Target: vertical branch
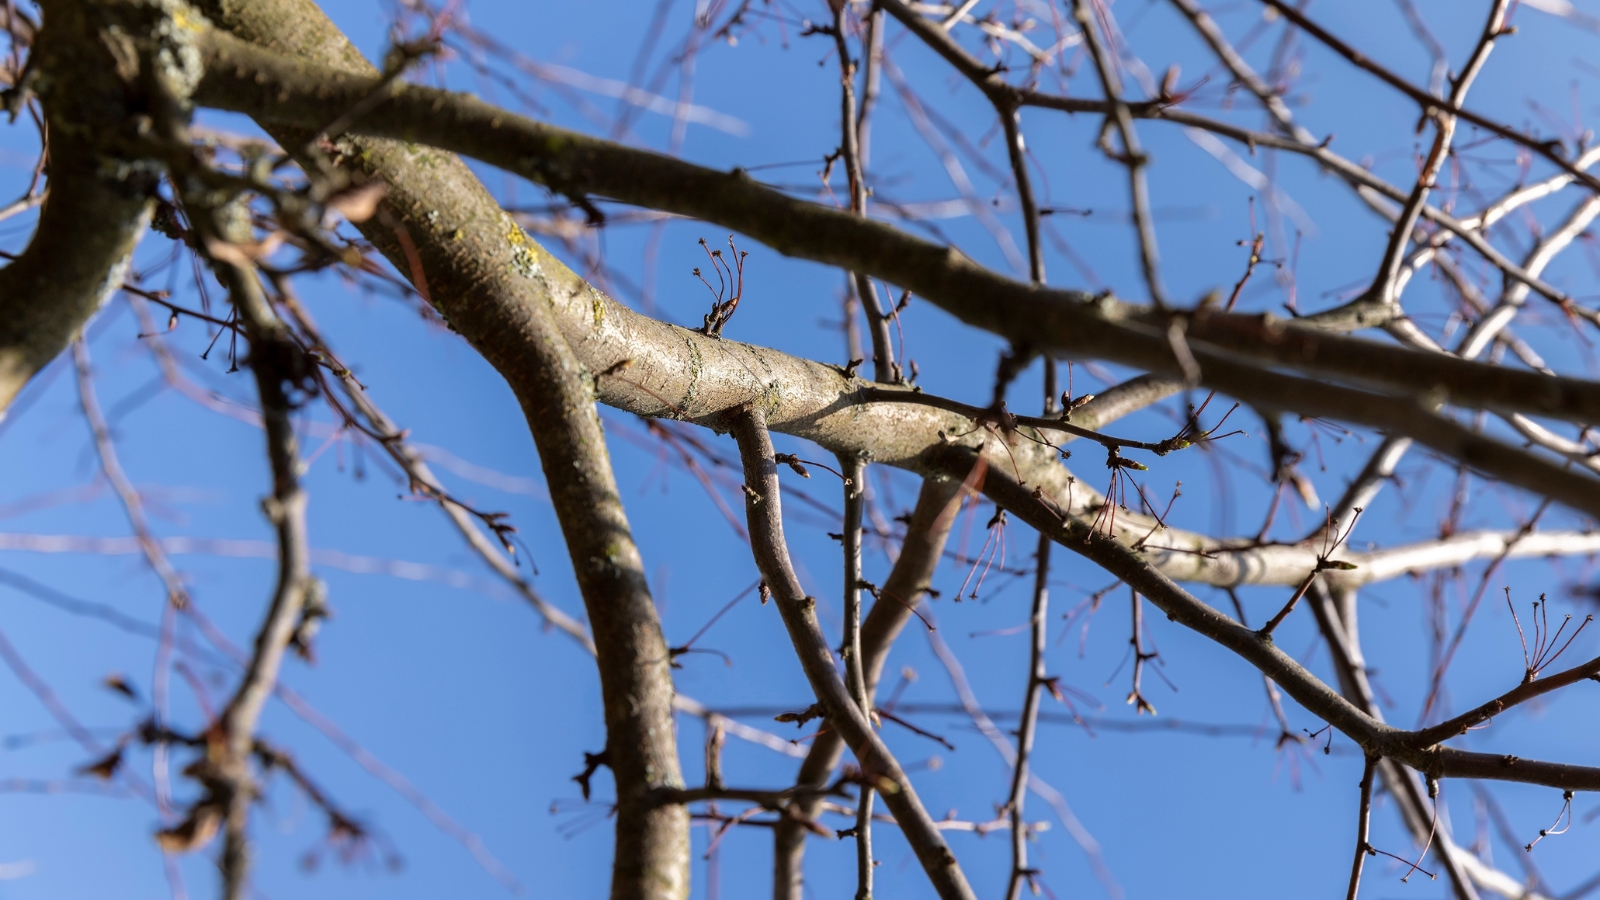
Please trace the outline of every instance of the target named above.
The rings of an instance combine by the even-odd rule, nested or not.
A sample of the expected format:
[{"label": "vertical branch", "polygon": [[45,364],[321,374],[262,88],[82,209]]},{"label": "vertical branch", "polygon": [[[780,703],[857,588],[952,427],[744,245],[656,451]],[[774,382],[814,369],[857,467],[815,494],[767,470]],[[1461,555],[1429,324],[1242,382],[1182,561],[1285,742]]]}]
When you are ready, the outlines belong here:
[{"label": "vertical branch", "polygon": [[880,94],[882,67],[884,10],[875,7],[864,21],[865,35],[862,43],[865,49],[862,64],[862,94],[857,121],[857,133],[858,159],[864,173],[870,163],[871,137],[871,114]]},{"label": "vertical branch", "polygon": [[[924,480],[898,557],[861,627],[862,666],[869,700],[874,696],[888,652],[929,587],[962,497],[959,482],[933,477]],[[804,897],[802,865],[807,831],[803,823],[815,819],[824,796],[814,791],[799,794],[774,828],[774,900],[800,900]],[[818,789],[826,785],[845,745],[837,730],[823,730],[812,744],[796,778],[796,788]]]},{"label": "vertical branch", "polygon": [[[843,649],[846,686],[861,712],[869,721],[873,718],[870,698],[867,693],[862,659],[861,622],[862,563],[861,558],[862,515],[865,496],[865,463],[858,454],[841,454],[839,458],[844,479],[843,553],[844,557],[844,630]],[[860,788],[854,836],[857,849],[858,886],[855,900],[871,900],[873,875],[871,822],[874,792],[869,780],[863,779]]]},{"label": "vertical branch", "polygon": [[1361,877],[1366,857],[1371,853],[1369,840],[1370,815],[1373,781],[1379,758],[1368,756],[1365,760],[1363,775],[1360,784],[1357,838],[1346,900],[1357,900]]},{"label": "vertical branch", "polygon": [[1009,797],[1006,806],[1011,821],[1012,867],[1005,896],[1009,900],[1018,900],[1024,883],[1030,880],[1036,871],[1028,867],[1026,840],[1028,831],[1023,815],[1029,777],[1029,759],[1037,731],[1037,719],[1042,690],[1047,684],[1044,656],[1047,645],[1048,579],[1052,541],[1042,533],[1039,539],[1030,624],[1031,628],[1030,667],[1018,735],[1017,751]]},{"label": "vertical branch", "polygon": [[1145,663],[1155,655],[1144,651],[1143,640],[1142,597],[1136,589],[1130,589],[1131,599],[1132,635],[1130,639],[1133,655],[1132,689],[1126,702],[1135,706],[1137,715],[1149,711],[1153,716],[1156,710],[1142,695],[1142,677]]},{"label": "vertical branch", "polygon": [[299,621],[311,583],[306,517],[307,497],[299,481],[299,449],[291,417],[296,405],[292,392],[304,384],[310,362],[268,303],[254,271],[237,261],[240,255],[215,253],[228,243],[246,243],[250,238],[247,213],[241,205],[230,204],[212,211],[192,202],[189,212],[201,230],[214,269],[226,286],[250,345],[248,360],[258,391],[272,481],[271,493],[261,506],[275,530],[278,548],[277,584],[240,682],[218,720],[222,753],[208,784],[224,816],[224,844],[221,867],[225,900],[247,897],[249,868],[248,813],[257,792],[248,766],[262,709],[274,690],[285,652]]},{"label": "vertical branch", "polygon": [[[1037,730],[1038,709],[1042,690],[1048,683],[1044,658],[1048,643],[1048,582],[1053,541],[1046,534],[1040,533],[1036,551],[1036,568],[1030,619],[1030,662],[1018,735],[1017,750],[1009,796],[1005,807],[1010,816],[1012,849],[1012,866],[1005,895],[1007,900],[1019,900],[1024,882],[1030,882],[1035,872],[1028,864],[1024,809],[1029,779],[1029,761]],[[1046,358],[1044,362],[1044,416],[1048,417],[1055,411],[1056,367],[1053,360]],[[1029,232],[1030,258],[1037,258],[1037,232]],[[1035,281],[1043,281],[1042,263],[1035,268]]]},{"label": "vertical branch", "polygon": [[874,782],[941,900],[971,900],[975,897],[953,853],[913,789],[911,781],[858,706],[834,667],[833,657],[816,618],[815,601],[805,595],[791,561],[783,531],[780,491],[776,465],[763,410],[754,406],[738,412],[729,424],[743,459],[747,511],[752,550],[759,569],[770,589],[805,673],[834,730],[838,731],[857,758],[862,779]]},{"label": "vertical branch", "polygon": [[[843,0],[835,0],[832,30],[841,71],[841,141],[839,153],[843,161],[848,181],[851,211],[858,216],[865,216],[867,193],[860,149],[861,127],[858,121],[854,82],[857,68],[851,57],[847,33],[849,4]],[[884,384],[899,381],[895,374],[888,317],[879,303],[870,276],[854,272],[852,276],[857,298],[867,317],[869,334],[873,348],[874,380]]]},{"label": "vertical branch", "polygon": [[1020,126],[1020,108],[1005,108],[997,106],[1006,141],[1009,159],[1016,185],[1024,221],[1025,235],[1028,248],[1030,281],[1036,285],[1045,283],[1045,275],[1039,231],[1040,227],[1038,206],[1032,188],[1027,166],[1026,148]]},{"label": "vertical branch", "polygon": [[1121,139],[1122,149],[1120,156],[1109,149],[1108,134],[1102,136],[1106,151],[1125,165],[1128,171],[1132,212],[1139,245],[1141,269],[1153,304],[1159,308],[1166,309],[1167,303],[1159,272],[1159,258],[1144,169],[1148,161],[1140,146],[1130,109],[1121,96],[1121,86],[1106,44],[1099,32],[1091,6],[1092,0],[1073,0],[1074,16],[1083,34],[1085,45],[1093,61],[1107,101],[1112,106],[1107,127],[1114,125]]}]

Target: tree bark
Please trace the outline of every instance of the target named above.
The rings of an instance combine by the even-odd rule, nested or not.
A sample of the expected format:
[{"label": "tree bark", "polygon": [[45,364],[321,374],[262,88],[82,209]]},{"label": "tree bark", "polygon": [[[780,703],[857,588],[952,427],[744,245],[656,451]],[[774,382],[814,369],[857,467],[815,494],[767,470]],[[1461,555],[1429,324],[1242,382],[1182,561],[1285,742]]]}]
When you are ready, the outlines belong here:
[{"label": "tree bark", "polygon": [[[382,179],[388,189],[377,214],[360,225],[363,232],[439,311],[509,382],[529,423],[594,634],[607,726],[606,760],[616,782],[617,824],[611,891],[613,900],[686,898],[689,881],[688,815],[683,806],[658,806],[647,801],[652,788],[683,786],[676,746],[667,647],[613,475],[593,393],[594,376],[574,354],[550,309],[551,293],[532,240],[503,211],[469,169],[450,153],[388,140],[351,137],[338,140],[336,160],[357,180]],[[306,0],[216,0],[199,4],[212,21],[241,38],[289,55],[369,77],[374,70],[313,2]],[[310,135],[302,130],[264,123],[285,148],[302,148]]]}]

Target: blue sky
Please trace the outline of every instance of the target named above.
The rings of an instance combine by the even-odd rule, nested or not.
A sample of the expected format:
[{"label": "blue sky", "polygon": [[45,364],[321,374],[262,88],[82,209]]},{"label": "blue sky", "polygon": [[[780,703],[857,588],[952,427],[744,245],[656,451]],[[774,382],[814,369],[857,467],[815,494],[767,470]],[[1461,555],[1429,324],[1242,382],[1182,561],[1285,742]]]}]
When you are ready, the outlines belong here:
[{"label": "blue sky", "polygon": [[[588,656],[495,583],[434,507],[409,497],[370,452],[330,446],[310,466],[311,534],[335,614],[321,634],[316,665],[290,664],[284,680],[354,740],[472,834],[536,897],[599,896],[608,884],[607,778],[586,806],[571,779],[604,740],[596,678]],[[1172,687],[1146,676],[1159,721],[1258,727],[1255,736],[1043,726],[1035,764],[1099,843],[1127,897],[1334,895],[1347,873],[1361,759],[1347,740],[1279,753],[1258,674],[1223,650],[1155,616],[1150,627]],[[408,302],[323,277],[299,286],[330,340],[384,409],[421,444],[449,451],[437,464],[453,491],[510,516],[538,571],[538,590],[572,615],[582,611],[522,415],[501,379],[454,335],[424,321]],[[247,642],[271,588],[270,533],[256,506],[267,482],[259,432],[165,389],[129,305],[119,298],[88,328],[99,399],[112,416],[122,463],[149,500],[160,535],[240,542],[175,556],[201,610],[237,643]],[[269,708],[262,731],[382,837],[375,859],[302,865],[324,834],[317,812],[279,778],[257,816],[259,893],[269,898],[507,896],[461,844],[304,719],[279,703]],[[158,621],[164,593],[137,555],[0,550],[0,632],[80,721],[107,743],[148,711],[99,686],[114,671],[150,696],[153,641],[39,600],[48,595],[101,604],[145,624]],[[801,37],[794,16],[825,17],[825,3],[798,0],[777,19],[757,19],[736,45],[709,45],[694,70],[694,102],[746,123],[744,134],[691,125],[680,155],[711,167],[743,166],[814,196],[822,159],[837,142],[837,71],[829,40]],[[0,898],[167,896],[154,806],[135,796],[0,794]],[[692,476],[653,450],[638,419],[606,411],[612,453],[670,642],[681,643],[756,578],[748,551]],[[100,482],[69,359],[42,374],[0,432],[0,548],[52,536],[113,539],[129,532],[113,495]],[[1169,293],[1184,303],[1240,277],[1253,191],[1175,127],[1142,122]],[[1121,171],[1093,149],[1098,120],[1029,110],[1023,123],[1050,205],[1089,212],[1050,219],[1090,275],[1051,245],[1050,282],[1141,296]],[[1594,35],[1525,7],[1471,95],[1474,108],[1541,131],[1595,117]],[[1295,271],[1300,306],[1318,309],[1371,278],[1386,231],[1343,185],[1300,160],[1257,157],[1310,219],[1267,253],[1283,260],[1302,229]],[[473,3],[465,5],[473,24],[535,60],[626,81],[655,2]],[[1314,46],[1307,48],[1296,114],[1335,149],[1407,185],[1417,141],[1415,107]],[[808,691],[774,610],[747,597],[700,641],[730,656],[688,655],[678,688],[710,706],[803,708]],[[747,242],[747,291],[728,336],[842,364],[837,318],[842,275]],[[1025,678],[1026,634],[994,634],[1026,623],[1027,579],[994,578],[978,601],[950,601],[970,566],[945,564],[933,613],[986,707],[1016,710]],[[1156,497],[1184,484],[1175,524],[1221,533],[1254,534],[1265,502],[1260,422],[1242,409],[1231,422],[1251,434],[1160,461],[1144,480]],[[987,821],[1004,795],[1009,770],[963,717],[932,714],[917,721],[955,743],[955,752],[891,727],[886,734],[933,813]],[[1450,675],[1457,710],[1511,686],[1521,674],[1516,635],[1498,599],[1503,582],[1522,605],[1546,590],[1563,610],[1588,567],[1532,561],[1503,567]],[[1427,687],[1425,582],[1400,579],[1365,591],[1360,609],[1368,653],[1396,724],[1412,725]],[[1128,596],[1112,592],[1083,638],[1079,618],[1050,646],[1050,671],[1093,698],[1079,709],[1126,723]],[[906,345],[927,390],[980,403],[988,394],[998,342],[915,300],[905,316]],[[19,680],[0,672],[0,778],[62,781],[88,759]],[[1593,695],[1581,686],[1471,738],[1471,747],[1596,765]],[[899,103],[887,90],[875,126],[872,177],[882,199],[947,201],[956,192]],[[1355,532],[1357,546],[1426,538],[1446,514],[1452,476],[1416,453]],[[1207,112],[1223,101],[1220,78],[1165,3],[1121,0],[1114,7],[1134,50],[1158,72],[1175,59]],[[1002,169],[986,103],[894,28],[890,54],[925,101]],[[1408,77],[1426,81],[1430,61],[1391,3],[1313,4],[1318,20]],[[664,228],[654,278],[655,315],[697,325],[709,299],[689,274],[718,227],[677,221]],[[790,539],[828,628],[838,628],[836,519],[794,513]],[[1330,502],[1380,438],[1322,430],[1291,426],[1321,497]],[[1036,797],[1029,811],[1050,824],[1033,851],[1054,896],[1105,896],[1082,851]],[[165,337],[195,383],[248,402],[252,387],[194,322]],[[766,893],[770,834],[749,827],[729,834],[717,855],[723,897]],[[193,727],[230,688],[235,672],[204,653],[179,655],[195,680],[172,676],[173,717]],[[1544,875],[1563,888],[1591,875],[1594,802],[1578,798],[1578,826],[1532,853]],[[903,636],[886,671],[916,670],[903,703],[950,704],[955,696],[922,631]],[[956,835],[951,844],[982,894],[997,892],[1010,863],[1004,836]],[[1482,4],[1416,0],[1457,65],[1481,28]],[[792,778],[792,759],[731,740],[725,770],[729,784],[780,786]],[[931,897],[904,844],[881,827],[879,898]],[[381,57],[391,7],[368,0],[341,0],[324,6],[373,58]],[[814,897],[838,896],[853,884],[850,843],[813,840],[808,861]],[[1556,791],[1495,786],[1516,834],[1529,841],[1561,805]],[[1061,551],[1051,580],[1057,617],[1112,579]],[[23,190],[37,145],[30,128],[0,129],[0,192]],[[1536,502],[1475,484],[1470,527],[1515,525]],[[971,216],[938,221],[940,233],[983,263],[1009,271],[1002,248]],[[603,238],[607,263],[641,284],[647,228],[618,225]],[[1374,860],[1366,897],[1443,897],[1449,890]],[[540,117],[592,132],[600,129],[566,94],[533,84]],[[1295,615],[1277,642],[1331,678],[1310,617]],[[1592,373],[1586,346],[1553,328],[1539,350],[1565,371]],[[1595,277],[1579,248],[1550,269],[1550,281],[1592,301]],[[1496,145],[1472,151],[1495,162],[1474,175],[1487,195],[1517,178],[1512,151]],[[1477,829],[1469,786],[1445,786],[1458,839],[1470,844]],[[1278,310],[1286,295],[1266,268],[1245,289],[1242,309]],[[873,484],[888,515],[910,507],[916,481],[899,472]],[[1374,814],[1375,843],[1406,856],[1411,847],[1386,800]],[[1407,298],[1425,328],[1443,325],[1441,292],[1423,283]],[[200,854],[179,864],[191,896],[214,892],[214,864]],[[701,723],[684,718],[679,731],[687,780],[699,782]],[[545,203],[540,188],[484,172],[511,207]],[[426,580],[354,572],[359,558],[422,564]],[[644,113],[630,139],[659,149],[670,139],[671,119]],[[514,107],[517,99],[456,64],[448,82]],[[1230,35],[1249,31],[1260,7],[1239,2],[1215,8]],[[664,47],[676,47],[691,24],[692,0],[671,5]],[[1176,427],[1154,410],[1118,428],[1158,440]],[[1268,617],[1285,590],[1242,590],[1253,622]],[[1007,564],[1026,567],[1032,534],[1011,526]],[[0,248],[21,248],[32,219],[0,222]],[[152,235],[137,266],[155,272],[171,245]],[[1448,592],[1451,628],[1482,567]],[[705,833],[696,829],[695,897],[706,892]],[[1533,207],[1547,225],[1576,202],[1566,194]],[[836,486],[816,477],[798,487],[837,508]],[[1013,392],[1013,408],[1034,405],[1036,369]],[[1314,515],[1284,513],[1279,535],[1310,530]],[[1079,394],[1119,371],[1076,368]],[[196,303],[187,265],[175,269],[177,296]],[[996,197],[1001,186],[969,163],[980,196]],[[1292,726],[1315,732],[1323,723],[1289,703]],[[1014,204],[995,213],[1020,243]],[[1499,843],[1494,857],[1513,872],[1518,850]],[[888,561],[875,549],[866,574],[880,581]],[[236,117],[204,116],[217,127],[252,130]],[[983,513],[970,528],[969,555],[982,543]],[[151,758],[140,752],[131,769],[148,782]],[[701,434],[724,455],[734,451],[726,437]],[[1085,453],[1080,478],[1104,480]],[[609,116],[615,101],[579,94]],[[1595,652],[1587,632],[1570,653]],[[824,452],[781,438],[804,457]],[[1557,511],[1543,525],[1574,524]]]}]

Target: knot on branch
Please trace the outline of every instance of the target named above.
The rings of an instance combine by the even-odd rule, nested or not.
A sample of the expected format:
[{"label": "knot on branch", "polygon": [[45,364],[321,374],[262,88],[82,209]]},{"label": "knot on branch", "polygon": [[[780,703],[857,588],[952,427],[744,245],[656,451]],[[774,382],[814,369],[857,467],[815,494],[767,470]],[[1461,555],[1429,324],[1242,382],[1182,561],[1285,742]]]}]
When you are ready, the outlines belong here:
[{"label": "knot on branch", "polygon": [[272,383],[278,391],[285,407],[289,409],[298,409],[320,392],[316,359],[286,331],[274,330],[263,334],[252,335],[246,363],[263,376],[262,384]]},{"label": "knot on branch", "polygon": [[584,800],[588,801],[591,796],[591,781],[594,775],[600,767],[610,765],[608,750],[603,750],[599,753],[584,753],[585,764],[583,771],[571,779],[579,785]]},{"label": "knot on branch", "polygon": [[827,716],[826,710],[821,703],[814,703],[802,710],[781,713],[774,717],[774,721],[787,723],[792,722],[801,728],[809,721]]}]

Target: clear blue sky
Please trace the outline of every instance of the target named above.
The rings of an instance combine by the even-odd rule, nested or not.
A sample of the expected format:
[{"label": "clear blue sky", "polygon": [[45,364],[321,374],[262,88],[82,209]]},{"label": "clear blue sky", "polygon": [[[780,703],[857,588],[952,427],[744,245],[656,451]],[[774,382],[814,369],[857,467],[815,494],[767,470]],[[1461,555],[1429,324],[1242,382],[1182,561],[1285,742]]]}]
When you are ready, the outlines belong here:
[{"label": "clear blue sky", "polygon": [[[407,497],[384,465],[347,444],[324,449],[310,467],[311,535],[336,616],[322,630],[316,666],[290,663],[284,680],[485,845],[535,897],[599,897],[609,876],[608,779],[586,806],[571,779],[604,738],[592,661],[496,584],[433,506]],[[1240,737],[1044,726],[1035,764],[1102,846],[1109,869],[1128,897],[1336,895],[1348,870],[1360,760],[1349,741],[1279,753],[1258,674],[1223,650],[1156,617],[1151,628],[1173,688],[1146,677],[1158,720],[1259,727]],[[149,501],[160,535],[244,542],[176,556],[200,608],[239,644],[248,640],[271,588],[270,534],[256,504],[267,484],[258,431],[165,390],[129,306],[119,298],[89,328],[101,404],[113,414],[121,461]],[[522,415],[500,378],[454,335],[424,322],[408,303],[322,277],[300,287],[327,335],[383,408],[419,442],[504,477],[484,479],[464,465],[440,465],[453,491],[512,515],[547,598],[574,615],[582,611]],[[508,896],[460,844],[285,706],[271,706],[262,731],[383,837],[376,859],[302,867],[324,834],[317,812],[280,778],[255,818],[259,892],[268,898]],[[146,713],[98,684],[119,671],[148,698],[155,644],[145,636],[41,602],[32,585],[154,624],[164,593],[138,556],[0,550],[0,631],[78,719],[107,742]],[[698,59],[694,102],[746,123],[742,133],[691,125],[681,155],[712,167],[801,163],[757,172],[810,194],[837,136],[837,71],[829,40],[799,37],[798,16],[826,17],[821,0],[795,0]],[[170,891],[152,840],[159,812],[137,796],[0,794],[0,898],[161,897]],[[671,643],[681,643],[757,577],[747,550],[691,475],[651,448],[639,420],[607,411],[613,457]],[[0,549],[37,536],[124,537],[129,530],[96,465],[69,360],[41,375],[0,435]],[[1174,126],[1143,123],[1169,292],[1185,304],[1240,276],[1253,191]],[[1030,110],[1023,121],[1050,205],[1092,212],[1050,220],[1080,262],[1049,249],[1051,283],[1112,288],[1141,299],[1121,172],[1092,148],[1099,120]],[[1524,7],[1473,93],[1472,107],[1544,131],[1594,117],[1596,35]],[[473,24],[536,60],[627,81],[655,2],[499,3],[466,3]],[[1417,144],[1415,107],[1312,46],[1297,101],[1300,118],[1338,150],[1405,184]],[[1307,214],[1296,268],[1300,306],[1317,309],[1371,277],[1386,231],[1342,184],[1297,159],[1276,160],[1283,189]],[[708,705],[801,708],[809,694],[774,610],[747,598],[700,640],[731,657],[685,656],[677,686]],[[746,295],[728,336],[843,363],[837,318],[841,275],[741,241],[749,252]],[[1026,623],[1027,580],[993,577],[979,601],[950,602],[969,567],[945,564],[933,613],[985,706],[1016,710],[1025,678],[1025,633],[983,635]],[[1174,524],[1226,534],[1254,534],[1266,491],[1237,461],[1265,470],[1260,422],[1241,410],[1234,422],[1252,434],[1223,442],[1228,481],[1197,451],[1161,460],[1144,482],[1159,497],[1184,482]],[[989,820],[1010,776],[998,754],[961,716],[918,719],[956,744],[954,752],[890,726],[886,733],[934,814]],[[1427,684],[1425,581],[1397,580],[1366,591],[1360,607],[1368,653],[1396,724],[1412,725]],[[1451,676],[1457,710],[1510,686],[1521,674],[1516,637],[1497,598],[1502,582],[1523,602],[1588,580],[1585,566],[1534,562],[1505,566]],[[1128,723],[1127,597],[1110,594],[1082,642],[1077,624],[1050,647],[1049,670],[1092,698],[1080,710]],[[987,397],[998,343],[915,301],[905,317],[906,344],[928,390],[979,403]],[[87,758],[16,678],[0,670],[0,733],[20,737],[0,749],[0,777],[65,783]],[[1594,692],[1583,686],[1471,738],[1474,747],[1597,765]],[[877,117],[871,174],[883,200],[950,200],[955,189],[890,90]],[[1356,544],[1425,538],[1445,515],[1452,479],[1417,455],[1359,525]],[[1165,3],[1123,0],[1114,7],[1135,49],[1155,70],[1180,60],[1182,86],[1209,75],[1198,108],[1215,109],[1223,81]],[[890,53],[923,98],[1003,169],[985,102],[895,28]],[[1392,2],[1312,5],[1321,22],[1409,77],[1425,82],[1430,61]],[[676,221],[664,230],[654,288],[656,315],[696,325],[709,301],[689,270],[703,261],[696,240],[723,241],[719,228]],[[795,512],[790,537],[828,628],[839,627],[835,518]],[[1037,797],[1028,809],[1052,825],[1033,850],[1054,897],[1105,897],[1080,849]],[[718,857],[724,898],[766,894],[770,833],[750,827],[728,835]],[[195,322],[167,337],[196,383],[248,402],[252,387]],[[1541,844],[1532,856],[1558,888],[1591,874],[1594,802],[1579,798],[1574,831]],[[173,676],[174,718],[194,727],[235,677],[213,654],[180,655],[196,682]],[[1305,469],[1330,502],[1379,438],[1322,431]],[[908,628],[887,669],[917,671],[903,703],[951,703],[955,696],[923,633]],[[1416,0],[1457,66],[1476,36],[1485,4]],[[1005,836],[956,835],[951,844],[984,896],[998,891],[1009,865]],[[593,132],[601,129],[573,96],[612,116],[614,99],[524,81],[542,118]],[[892,827],[881,827],[879,898],[933,896]],[[725,764],[729,784],[783,786],[795,761],[734,739]],[[850,843],[813,841],[808,859],[813,897],[841,896],[853,882]],[[324,6],[374,59],[382,55],[390,4],[341,0]],[[1561,806],[1552,790],[1495,787],[1520,840],[1531,840]],[[1112,579],[1067,552],[1056,553],[1054,610],[1065,613]],[[23,190],[36,149],[30,128],[0,129],[0,196]],[[970,216],[937,221],[940,233],[989,266],[1010,270],[998,243]],[[1449,890],[1375,860],[1365,897],[1433,898]],[[602,244],[615,271],[642,284],[646,227],[616,226]],[[1525,496],[1481,491],[1469,526],[1515,524],[1536,505]],[[1331,678],[1309,616],[1295,615],[1279,633],[1279,644]],[[1579,298],[1598,293],[1581,247],[1548,275]],[[1445,787],[1459,841],[1470,844],[1478,828],[1468,785]],[[1517,178],[1511,151],[1498,145],[1470,151],[1509,164],[1474,175],[1486,196]],[[1411,846],[1386,801],[1375,814],[1375,843],[1405,856]],[[491,171],[485,180],[513,206],[545,203],[542,190]],[[515,107],[516,96],[457,63],[449,83]],[[1587,347],[1557,338],[1540,345],[1557,365],[1593,374]],[[1242,309],[1278,309],[1285,296],[1265,269],[1245,291]],[[889,515],[909,507],[916,481],[901,472],[875,485]],[[702,725],[685,718],[679,731],[687,781],[699,783]],[[359,558],[418,563],[431,581],[353,572]],[[180,863],[191,897],[215,892],[214,864],[198,855]],[[672,3],[658,64],[690,28],[693,2]],[[1248,31],[1260,8],[1250,1],[1216,8],[1230,35]],[[1438,290],[1422,284],[1411,299],[1425,328],[1443,322]],[[664,148],[671,119],[643,113],[631,139]],[[1175,428],[1158,410],[1127,421],[1121,431],[1160,439]],[[1256,622],[1287,595],[1277,589],[1240,592]],[[1013,524],[1006,562],[1025,567],[1034,538]],[[0,222],[0,249],[20,249],[33,220]],[[1481,568],[1446,591],[1451,628]],[[165,260],[171,245],[152,235],[138,257],[147,272]],[[706,890],[705,831],[696,829],[695,897]],[[1281,536],[1310,529],[1314,518],[1303,509],[1282,516]],[[1534,207],[1545,224],[1560,220],[1572,196]],[[178,297],[197,303],[187,264],[174,270]],[[834,484],[814,477],[803,488],[835,508]],[[994,179],[967,165],[981,197],[1002,193]],[[1323,724],[1290,703],[1290,723],[1313,732]],[[1074,462],[1090,484],[1104,479],[1089,453]],[[1014,204],[995,212],[1020,244]],[[138,751],[130,768],[148,782],[151,757]],[[1034,371],[1012,406],[1033,406]],[[880,581],[888,561],[874,551],[867,576]],[[237,118],[206,116],[215,126],[251,131]],[[1496,845],[1495,857],[1515,873],[1514,849]],[[1078,394],[1101,382],[1079,367]],[[1589,633],[1570,652],[1595,652]],[[982,543],[981,516],[966,547]],[[700,435],[727,454],[731,441]]]}]

